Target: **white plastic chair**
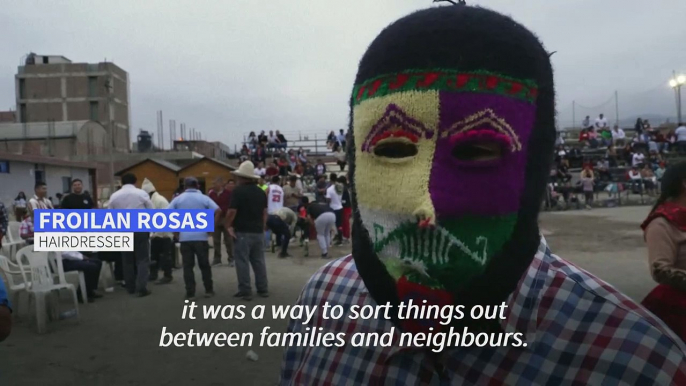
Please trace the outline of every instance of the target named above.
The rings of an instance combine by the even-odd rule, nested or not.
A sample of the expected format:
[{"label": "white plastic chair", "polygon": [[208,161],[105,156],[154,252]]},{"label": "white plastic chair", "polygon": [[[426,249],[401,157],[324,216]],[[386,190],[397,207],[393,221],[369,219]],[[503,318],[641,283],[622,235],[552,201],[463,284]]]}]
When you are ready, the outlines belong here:
[{"label": "white plastic chair", "polygon": [[20,236],[20,232],[21,222],[11,221],[8,224],[7,234],[3,237],[2,244],[2,251],[3,255],[10,257],[11,262],[19,249],[26,245],[26,243]]},{"label": "white plastic chair", "polygon": [[[7,257],[0,255],[0,271],[2,273],[9,290],[12,294],[13,315],[19,315],[20,309],[20,297],[21,293],[26,291],[26,284],[23,277],[20,266],[14,263]],[[78,287],[79,281],[79,272],[75,271],[70,272],[66,272],[65,277],[67,282]],[[25,271],[25,273],[30,276],[30,271]],[[58,276],[53,272],[53,277]]]},{"label": "white plastic chair", "polygon": [[[61,254],[58,252],[50,257],[47,252],[35,252],[32,248],[26,247],[17,252],[17,259],[24,281],[27,285],[26,291],[35,298],[36,306],[37,328],[39,333],[44,333],[46,330],[47,316],[46,312],[47,304],[45,300],[46,296],[56,291],[64,289],[70,290],[73,298],[77,321],[80,318],[79,313],[76,289],[73,285],[66,282],[62,263]],[[49,259],[54,259],[53,263],[57,270],[57,284],[51,272],[50,267]],[[24,265],[27,261],[30,272],[31,280],[29,280]]]},{"label": "white plastic chair", "polygon": [[[1,270],[8,288],[12,294],[12,305],[14,309],[16,315],[18,306],[20,293],[26,290],[26,284],[22,270],[19,266],[11,262],[7,257],[0,255],[0,272]],[[22,277],[22,282],[17,281],[18,277]]]}]

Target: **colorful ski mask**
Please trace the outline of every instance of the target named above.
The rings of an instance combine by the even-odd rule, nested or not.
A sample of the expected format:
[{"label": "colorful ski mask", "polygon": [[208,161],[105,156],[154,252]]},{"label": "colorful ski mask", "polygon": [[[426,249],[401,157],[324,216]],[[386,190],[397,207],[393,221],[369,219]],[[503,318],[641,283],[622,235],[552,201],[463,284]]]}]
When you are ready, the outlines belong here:
[{"label": "colorful ski mask", "polygon": [[[348,147],[354,212],[353,253],[357,267],[370,293],[379,304],[395,304],[412,299],[417,303],[474,305],[499,304],[507,298],[530,263],[539,243],[537,216],[549,173],[555,137],[553,79],[548,54],[533,34],[507,17],[481,8],[454,6],[427,9],[399,20],[384,30],[372,43],[360,63],[351,100],[351,136]],[[421,330],[434,325],[402,322],[401,326],[409,330]]]}]

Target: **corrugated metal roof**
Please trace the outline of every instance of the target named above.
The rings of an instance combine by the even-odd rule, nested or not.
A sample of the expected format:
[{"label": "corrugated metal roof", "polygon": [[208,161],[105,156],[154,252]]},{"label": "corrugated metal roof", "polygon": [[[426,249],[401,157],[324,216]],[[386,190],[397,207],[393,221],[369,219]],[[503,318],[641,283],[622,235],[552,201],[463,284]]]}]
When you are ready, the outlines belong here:
[{"label": "corrugated metal roof", "polygon": [[0,124],[0,140],[18,140],[26,138],[32,138],[32,139],[53,137],[75,137],[78,133],[87,123],[91,122],[102,127],[99,123],[92,121],[62,121],[58,122],[47,122],[25,123],[6,123]]},{"label": "corrugated metal roof", "polygon": [[174,171],[178,171],[182,168],[180,166],[168,161],[157,159],[149,159],[149,160],[169,169]]},{"label": "corrugated metal roof", "polygon": [[186,165],[182,168],[180,169],[185,169],[202,161],[205,160],[211,161],[226,167],[227,168],[231,170],[236,170],[237,168],[238,167],[229,164],[218,159],[209,157],[204,157],[196,161]]},{"label": "corrugated metal roof", "polygon": [[115,173],[116,176],[120,176],[124,174],[131,169],[135,167],[148,161],[153,162],[174,172],[178,172],[181,168],[181,167],[173,163],[167,161],[151,158],[147,158],[143,160],[135,163],[125,168],[120,170]]}]

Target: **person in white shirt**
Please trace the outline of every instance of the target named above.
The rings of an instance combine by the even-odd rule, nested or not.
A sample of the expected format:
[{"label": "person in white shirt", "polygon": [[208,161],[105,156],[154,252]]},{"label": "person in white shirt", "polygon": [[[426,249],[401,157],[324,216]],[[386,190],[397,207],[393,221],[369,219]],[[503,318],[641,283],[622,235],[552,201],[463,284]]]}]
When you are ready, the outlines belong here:
[{"label": "person in white shirt", "polygon": [[586,129],[590,127],[591,126],[590,121],[590,116],[586,116],[583,121],[582,124],[582,129]]},{"label": "person in white shirt", "polygon": [[256,175],[260,177],[264,177],[266,173],[266,169],[264,167],[262,162],[258,162],[257,165],[257,166],[254,171]]},{"label": "person in white shirt", "polygon": [[[149,276],[150,256],[150,232],[136,232],[134,235],[134,252],[121,252],[122,258],[123,273],[127,291],[131,294],[137,294],[138,297],[144,297],[151,293],[147,288]],[[111,196],[109,202],[108,209],[155,209],[148,194],[144,190],[140,189],[135,186],[137,179],[135,175],[128,173],[121,177],[122,187]],[[137,275],[134,269],[134,264],[137,269]]]},{"label": "person in white shirt", "polygon": [[341,148],[345,150],[346,144],[346,136],[343,129],[340,129],[339,133],[337,136],[337,141],[341,147]]},{"label": "person in white shirt", "polygon": [[595,128],[598,129],[602,129],[607,127],[608,126],[607,119],[603,117],[605,116],[603,114],[599,114],[599,116],[595,121]]},{"label": "person in white shirt", "polygon": [[[267,213],[270,215],[283,208],[284,194],[283,190],[279,184],[280,180],[280,176],[273,176],[270,183],[267,187],[265,191],[267,198]],[[266,249],[270,248],[271,240],[271,233],[270,229],[266,229],[264,234],[265,248]]]},{"label": "person in white shirt", "polygon": [[34,215],[34,210],[39,209],[54,209],[54,208],[51,202],[47,197],[47,185],[43,182],[37,182],[34,188],[35,195],[29,200],[27,207],[28,213],[33,219]]},{"label": "person in white shirt", "polygon": [[632,191],[635,193],[639,193],[642,189],[642,177],[638,166],[632,166],[632,167],[628,174],[630,181],[631,179],[631,183]]},{"label": "person in white shirt", "polygon": [[[151,234],[151,260],[149,280],[156,281],[160,270],[164,276],[156,284],[169,284],[172,280],[172,254],[174,246],[173,239],[173,234],[170,232],[155,232]],[[163,196],[157,192],[155,187],[151,181],[145,178],[141,188],[148,194],[155,209],[167,209],[169,205],[169,201]]]},{"label": "person in white shirt", "polygon": [[271,148],[276,148],[279,142],[277,137],[276,136],[273,131],[271,131],[269,132],[268,141],[268,147]]},{"label": "person in white shirt", "polygon": [[678,128],[675,130],[676,140],[677,149],[680,155],[686,153],[686,124],[680,122]]},{"label": "person in white shirt", "polygon": [[625,133],[618,125],[614,125],[613,129],[612,130],[612,136],[613,142],[615,146],[623,146],[625,145],[625,141],[626,135]]},{"label": "person in white shirt", "polygon": [[558,146],[564,145],[565,141],[561,134],[562,133],[558,131],[557,133],[556,142],[555,140],[555,145]]},{"label": "person in white shirt", "polygon": [[632,167],[641,167],[644,162],[645,156],[642,152],[637,152],[633,154],[632,159]]},{"label": "person in white shirt", "polygon": [[280,176],[273,176],[271,182],[266,191],[268,200],[268,214],[273,214],[277,211],[283,208],[284,196],[284,192],[282,188],[279,184],[280,180]]},{"label": "person in white shirt", "polygon": [[344,189],[343,184],[337,182],[336,174],[331,174],[331,180],[332,184],[327,188],[325,197],[330,207],[334,212],[336,219],[337,237],[336,235],[335,245],[340,245],[342,242],[342,225],[343,213],[342,196]]}]

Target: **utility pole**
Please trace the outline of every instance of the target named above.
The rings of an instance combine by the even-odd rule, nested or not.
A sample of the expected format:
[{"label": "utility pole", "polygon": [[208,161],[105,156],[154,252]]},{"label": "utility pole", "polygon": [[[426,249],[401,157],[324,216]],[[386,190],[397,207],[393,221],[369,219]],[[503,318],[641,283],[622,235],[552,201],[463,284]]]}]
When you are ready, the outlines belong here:
[{"label": "utility pole", "polygon": [[160,136],[159,140],[160,144],[160,150],[162,150],[163,151],[165,146],[164,139],[164,127],[163,112],[164,111],[160,110]]},{"label": "utility pole", "polygon": [[575,119],[575,101],[573,101],[572,110],[572,128],[576,128]]},{"label": "utility pole", "polygon": [[619,126],[619,98],[617,92],[617,90],[615,90],[615,115],[617,126]]},{"label": "utility pole", "polygon": [[114,168],[114,162],[113,149],[115,145],[114,125],[113,112],[113,77],[110,71],[109,77],[105,85],[108,95],[108,109],[109,143],[108,149],[109,167],[110,193],[110,197],[114,193],[115,189]]}]

